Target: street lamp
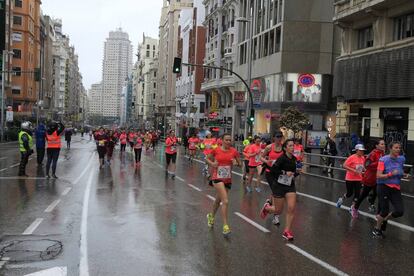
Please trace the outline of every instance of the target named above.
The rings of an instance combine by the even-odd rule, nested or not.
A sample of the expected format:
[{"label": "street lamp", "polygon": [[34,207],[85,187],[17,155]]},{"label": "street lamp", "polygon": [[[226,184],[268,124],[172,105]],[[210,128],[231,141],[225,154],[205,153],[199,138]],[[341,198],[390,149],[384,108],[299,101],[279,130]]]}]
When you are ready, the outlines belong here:
[{"label": "street lamp", "polygon": [[[249,90],[252,82],[252,47],[253,29],[250,11],[249,12],[249,18],[241,17],[237,18],[236,21],[237,22],[241,23],[248,24],[250,35],[249,33],[248,48],[248,70],[247,74],[248,80]],[[252,125],[251,126],[253,131],[253,122],[249,124],[248,120],[249,120],[252,114],[250,114],[253,107],[253,102],[250,102],[251,106],[249,106],[249,102],[247,99],[246,104],[245,124],[244,129],[244,137],[247,138],[249,125]],[[250,109],[250,113],[249,112]]]},{"label": "street lamp", "polygon": [[6,72],[6,58],[9,56],[15,55],[13,51],[11,51],[3,50],[2,55],[2,73],[1,98],[1,137],[0,135],[1,141],[4,141],[5,123],[5,99],[6,95],[5,88],[5,81],[6,73],[9,73],[8,69]]}]

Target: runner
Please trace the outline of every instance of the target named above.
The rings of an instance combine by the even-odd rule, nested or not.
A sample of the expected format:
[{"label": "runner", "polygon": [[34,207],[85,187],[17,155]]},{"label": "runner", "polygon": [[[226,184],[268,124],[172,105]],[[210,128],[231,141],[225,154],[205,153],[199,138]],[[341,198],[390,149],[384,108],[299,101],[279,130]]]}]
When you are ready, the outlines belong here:
[{"label": "runner", "polygon": [[140,165],[141,160],[142,148],[143,145],[142,136],[140,132],[137,132],[134,137],[134,144],[135,160],[135,164],[136,166]]},{"label": "runner", "polygon": [[166,156],[166,176],[168,177],[169,173],[174,180],[175,177],[176,164],[177,148],[177,143],[178,141],[175,135],[175,134],[174,130],[170,130],[169,135],[166,140],[166,150],[165,148]]},{"label": "runner", "polygon": [[257,172],[256,177],[256,182],[255,189],[257,193],[261,192],[260,184],[261,180],[262,163],[261,158],[262,150],[261,143],[261,139],[259,136],[255,136],[253,140],[254,144],[250,145],[247,152],[247,156],[249,157],[249,161],[248,165],[249,169],[249,173],[247,182],[248,182],[246,185],[246,189],[249,193],[251,191],[251,187],[253,178],[255,173]]},{"label": "runner", "polygon": [[284,231],[282,236],[287,240],[292,241],[294,238],[291,229],[296,203],[296,198],[295,177],[302,171],[296,168],[296,163],[297,161],[293,154],[294,150],[294,143],[292,139],[289,139],[284,142],[283,147],[284,154],[280,156],[270,169],[270,173],[273,177],[269,183],[271,189],[273,194],[273,200],[272,205],[267,201],[260,212],[260,216],[265,219],[268,213],[273,213],[279,215],[283,212],[285,201],[287,205],[286,222]]},{"label": "runner", "polygon": [[[281,131],[277,130],[274,135],[274,142],[266,147],[262,154],[262,158],[261,159],[264,165],[265,169],[265,177],[269,185],[270,186],[273,181],[274,177],[271,172],[270,169],[277,159],[284,154],[283,149],[283,134]],[[273,224],[278,226],[280,223],[279,214],[274,214],[272,221]],[[270,205],[274,205],[275,199],[273,195],[267,201]]]},{"label": "runner", "polygon": [[[355,209],[359,210],[360,205],[368,195],[368,201],[370,204],[369,211],[375,212],[375,200],[377,195],[376,191],[377,187],[376,186],[377,178],[376,178],[378,162],[381,157],[384,156],[385,148],[386,148],[384,140],[377,140],[375,144],[375,149],[371,151],[371,153],[366,157],[365,166],[365,172],[363,176],[362,183],[363,184],[362,191],[355,205]],[[373,194],[369,196],[370,192]],[[358,213],[356,211],[356,216]]]},{"label": "runner", "polygon": [[295,139],[294,150],[294,154],[292,154],[296,157],[297,161],[297,166],[298,168],[302,168],[303,167],[304,151],[303,145],[301,143],[301,139]]},{"label": "runner", "polygon": [[109,166],[111,164],[111,160],[113,155],[113,151],[115,146],[117,142],[117,139],[115,133],[112,131],[110,131],[108,136],[107,153],[107,162]]},{"label": "runner", "polygon": [[195,157],[196,153],[196,150],[199,143],[199,139],[197,137],[196,133],[193,133],[191,137],[188,139],[189,157],[189,161],[192,162]]},{"label": "runner", "polygon": [[[388,219],[391,217],[395,218],[402,217],[404,213],[404,206],[400,188],[401,180],[404,176],[408,179],[409,175],[404,173],[403,167],[405,162],[405,157],[401,155],[401,144],[398,142],[392,142],[389,146],[390,154],[385,156],[381,157],[378,163],[377,174],[377,181],[378,205],[379,209],[376,217],[377,221],[376,225],[372,233],[375,236],[382,237],[387,225]],[[394,212],[390,212],[389,205],[390,201],[394,208]]]},{"label": "runner", "polygon": [[107,150],[108,139],[108,135],[105,133],[104,128],[101,127],[99,130],[98,134],[96,136],[97,144],[98,142],[97,149],[99,158],[100,166],[99,168],[101,169],[103,168],[105,163],[104,160]]},{"label": "runner", "polygon": [[151,134],[147,131],[144,136],[145,148],[145,149],[147,152],[150,147],[152,138]]},{"label": "runner", "polygon": [[231,147],[232,139],[230,134],[223,134],[223,145],[211,151],[205,160],[213,169],[212,179],[214,187],[217,193],[212,212],[207,214],[208,226],[213,228],[216,213],[221,203],[221,213],[223,221],[223,234],[226,235],[230,234],[231,230],[228,224],[228,192],[231,188],[232,182],[232,166],[241,166],[239,154],[235,148]]},{"label": "runner", "polygon": [[[248,163],[249,165],[249,160],[248,151],[251,144],[251,140],[253,139],[247,139],[243,141],[244,150],[243,148],[243,160],[244,166],[243,181],[244,181],[247,179],[247,175],[249,174],[249,168]],[[248,186],[247,187],[246,182],[244,182],[244,188],[245,188],[247,192],[251,192],[251,190],[250,186]],[[249,138],[251,138],[250,136]]]},{"label": "runner", "polygon": [[128,133],[127,140],[128,138],[128,142],[130,146],[131,152],[133,152],[134,145],[134,141],[133,141],[135,136],[134,129],[131,128]]},{"label": "runner", "polygon": [[346,184],[346,188],[347,192],[343,196],[338,199],[336,206],[340,208],[343,203],[344,199],[349,198],[353,196],[353,201],[352,205],[350,209],[351,214],[354,218],[358,216],[358,211],[355,207],[355,203],[356,203],[360,195],[361,183],[365,169],[364,165],[365,163],[365,159],[364,155],[365,149],[362,144],[357,144],[354,149],[356,153],[347,158],[342,167],[347,170],[345,178]]},{"label": "runner", "polygon": [[122,130],[122,131],[119,137],[120,143],[120,153],[122,154],[124,151],[125,153],[127,141],[127,135],[125,130]]},{"label": "runner", "polygon": [[[205,156],[205,158],[212,152],[213,148],[213,147],[216,143],[216,140],[212,135],[210,131],[206,131],[206,137],[202,142],[201,146],[204,148],[203,153]],[[203,175],[205,175],[208,179],[211,175],[207,161],[206,164],[204,168],[203,169]],[[210,183],[211,185],[211,182]]]}]

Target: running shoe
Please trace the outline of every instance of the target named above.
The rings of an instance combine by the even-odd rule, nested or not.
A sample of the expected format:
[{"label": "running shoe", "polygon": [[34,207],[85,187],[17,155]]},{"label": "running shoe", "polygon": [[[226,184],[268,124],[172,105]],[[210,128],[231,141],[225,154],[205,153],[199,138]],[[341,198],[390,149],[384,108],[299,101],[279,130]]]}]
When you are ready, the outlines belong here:
[{"label": "running shoe", "polygon": [[373,204],[369,206],[369,212],[374,213],[376,212],[376,208],[374,204]]},{"label": "running shoe", "polygon": [[255,189],[257,193],[260,193],[262,191],[260,187],[256,187]]},{"label": "running shoe", "polygon": [[293,233],[290,231],[284,231],[282,237],[289,241],[293,241],[294,237],[293,238]]},{"label": "running shoe", "polygon": [[252,191],[251,187],[250,186],[246,186],[246,191],[247,193],[251,193]]},{"label": "running shoe", "polygon": [[279,215],[274,215],[272,221],[272,222],[275,226],[279,226],[280,224]]},{"label": "running shoe", "polygon": [[341,197],[340,196],[336,204],[336,205],[339,209],[343,203],[343,198]]},{"label": "running shoe", "polygon": [[214,226],[214,223],[215,219],[212,213],[208,213],[207,216],[207,223],[209,228],[210,226],[210,228]]},{"label": "running shoe", "polygon": [[264,204],[260,212],[260,217],[263,219],[265,219],[269,212],[265,209],[270,206],[267,202],[265,203]]},{"label": "running shoe", "polygon": [[383,233],[382,233],[381,229],[374,228],[374,231],[373,229],[372,234],[376,237],[383,237]]},{"label": "running shoe", "polygon": [[357,217],[358,219],[359,211],[358,213],[358,209],[355,208],[353,204],[351,207],[351,212],[352,218],[356,219]]},{"label": "running shoe", "polygon": [[381,225],[381,229],[379,229],[383,232],[385,232],[387,227],[388,221],[386,220],[384,220]]},{"label": "running shoe", "polygon": [[174,179],[175,179],[175,175],[176,174],[172,173],[171,178]]},{"label": "running shoe", "polygon": [[222,231],[223,235],[224,235],[226,236],[230,234],[231,232],[229,225],[225,224],[224,226],[223,224],[223,233]]}]

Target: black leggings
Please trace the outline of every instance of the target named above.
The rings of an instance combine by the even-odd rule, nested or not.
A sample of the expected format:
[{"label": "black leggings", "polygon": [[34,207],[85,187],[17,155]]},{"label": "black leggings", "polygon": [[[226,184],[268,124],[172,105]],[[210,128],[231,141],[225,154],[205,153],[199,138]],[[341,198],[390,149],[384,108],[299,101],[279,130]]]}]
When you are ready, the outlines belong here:
[{"label": "black leggings", "polygon": [[55,174],[57,165],[57,162],[59,157],[60,149],[58,148],[48,148],[47,151],[47,159],[46,170],[46,174],[49,174],[49,172],[51,164],[52,164],[52,173]]},{"label": "black leggings", "polygon": [[347,191],[345,195],[345,198],[349,198],[353,196],[354,196],[353,200],[355,203],[358,199],[360,195],[361,186],[361,182],[359,181],[346,181],[346,187]]},{"label": "black leggings", "polygon": [[380,216],[384,218],[387,217],[390,212],[389,201],[393,205],[394,209],[392,213],[392,217],[397,218],[403,216],[404,212],[404,207],[402,198],[401,193],[401,191],[391,187],[384,185],[377,185],[378,203],[379,208],[378,212]]},{"label": "black leggings", "polygon": [[135,162],[140,162],[141,160],[141,158],[142,148],[138,149],[134,148],[135,156]]},{"label": "black leggings", "polygon": [[126,146],[126,144],[121,144],[120,152],[121,150],[121,152],[125,152]]},{"label": "black leggings", "polygon": [[[365,185],[362,187],[362,191],[356,203],[355,204],[355,208],[358,209],[359,209],[360,205],[364,200],[367,196],[368,198],[368,202],[372,205],[376,204],[375,203],[375,200],[377,195],[377,191],[376,186],[365,186]],[[372,190],[372,195],[370,195],[370,193]]]}]

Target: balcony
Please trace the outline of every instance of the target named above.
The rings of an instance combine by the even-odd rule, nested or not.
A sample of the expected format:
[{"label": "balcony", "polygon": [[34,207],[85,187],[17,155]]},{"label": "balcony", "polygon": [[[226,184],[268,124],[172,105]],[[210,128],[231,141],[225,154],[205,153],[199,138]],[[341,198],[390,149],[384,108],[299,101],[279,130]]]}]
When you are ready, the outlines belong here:
[{"label": "balcony", "polygon": [[368,11],[377,10],[375,9],[382,10],[395,5],[395,0],[335,0],[334,3],[335,8],[335,12],[334,21],[352,21],[361,16],[365,16]]},{"label": "balcony", "polygon": [[227,58],[232,58],[233,56],[233,47],[226,47],[224,50],[224,57]]}]

